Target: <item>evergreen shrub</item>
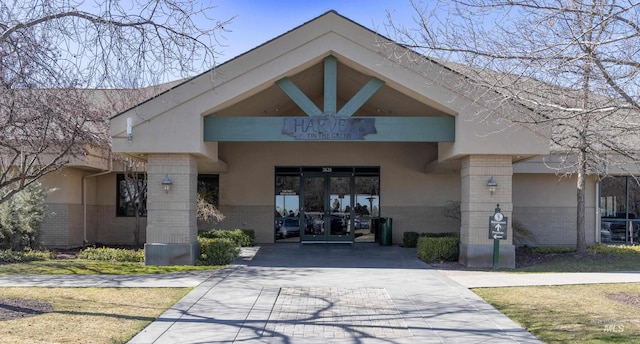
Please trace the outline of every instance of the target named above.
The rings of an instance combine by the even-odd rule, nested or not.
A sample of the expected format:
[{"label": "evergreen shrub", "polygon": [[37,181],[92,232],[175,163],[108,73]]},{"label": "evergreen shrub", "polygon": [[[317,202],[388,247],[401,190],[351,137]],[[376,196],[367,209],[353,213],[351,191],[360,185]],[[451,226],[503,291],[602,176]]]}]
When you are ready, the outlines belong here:
[{"label": "evergreen shrub", "polygon": [[46,207],[45,203],[46,192],[38,181],[27,186],[22,190],[0,205],[0,249],[10,249],[16,251],[20,251],[32,249],[34,250],[40,248],[40,227],[46,216]]},{"label": "evergreen shrub", "polygon": [[199,233],[198,236],[202,238],[219,239],[226,239],[232,241],[236,246],[241,247],[250,247],[254,245],[255,234],[253,230],[245,229],[236,229],[231,231],[225,230],[214,229],[209,231]]},{"label": "evergreen shrub", "polygon": [[225,265],[230,263],[236,259],[240,255],[240,250],[236,244],[236,243],[231,240],[222,238],[207,238],[201,236],[197,238],[200,245],[200,255],[196,264],[210,266]]},{"label": "evergreen shrub", "polygon": [[588,250],[590,253],[599,254],[626,255],[633,255],[640,254],[640,246],[636,245],[614,245],[596,244],[589,247]]},{"label": "evergreen shrub", "polygon": [[404,232],[403,235],[403,246],[407,248],[416,248],[419,236],[420,235],[416,232],[410,231],[408,232]]},{"label": "evergreen shrub", "polygon": [[459,247],[460,239],[458,233],[449,233],[449,235],[443,235],[446,233],[427,233],[430,234],[437,234],[437,236],[422,236],[418,239],[417,248],[417,253],[419,258],[427,263],[431,263],[443,261],[457,261],[459,256]]},{"label": "evergreen shrub", "polygon": [[48,251],[40,251],[32,250],[22,251],[4,250],[0,250],[0,263],[18,263],[34,261],[42,261],[51,259],[55,258],[55,253]]},{"label": "evergreen shrub", "polygon": [[78,258],[81,259],[105,261],[124,262],[144,262],[144,250],[135,250],[114,248],[100,247],[102,248],[89,247],[78,253]]}]

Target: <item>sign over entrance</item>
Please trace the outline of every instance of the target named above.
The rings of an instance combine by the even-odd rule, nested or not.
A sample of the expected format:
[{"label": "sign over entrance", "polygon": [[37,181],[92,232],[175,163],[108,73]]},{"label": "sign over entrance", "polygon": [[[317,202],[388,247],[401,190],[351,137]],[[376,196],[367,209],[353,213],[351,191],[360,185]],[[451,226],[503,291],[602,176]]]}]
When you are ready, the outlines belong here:
[{"label": "sign over entrance", "polygon": [[346,140],[363,140],[365,135],[377,133],[375,126],[375,118],[355,118],[330,114],[329,115],[302,117],[296,117],[284,118],[282,133],[294,137],[298,140],[321,140],[326,141],[337,140],[341,141]]}]

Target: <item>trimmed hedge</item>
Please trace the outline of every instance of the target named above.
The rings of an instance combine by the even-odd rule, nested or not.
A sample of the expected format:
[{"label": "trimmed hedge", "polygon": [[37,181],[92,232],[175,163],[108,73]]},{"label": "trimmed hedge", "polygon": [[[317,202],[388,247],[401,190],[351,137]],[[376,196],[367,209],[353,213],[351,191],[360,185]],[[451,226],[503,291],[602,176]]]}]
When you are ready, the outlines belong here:
[{"label": "trimmed hedge", "polygon": [[125,249],[101,247],[102,248],[90,247],[79,252],[77,258],[82,259],[104,261],[127,262],[144,262],[144,250],[139,250]]},{"label": "trimmed hedge", "polygon": [[197,264],[200,265],[214,266],[219,265],[225,265],[230,263],[236,259],[240,255],[240,250],[234,241],[222,238],[214,238],[198,237],[198,241],[200,245],[200,255]]},{"label": "trimmed hedge", "polygon": [[632,245],[606,245],[599,243],[601,244],[596,244],[589,247],[588,250],[590,253],[599,254],[626,255],[631,255],[640,254],[640,246]]},{"label": "trimmed hedge", "polygon": [[418,257],[425,262],[430,263],[444,261],[457,261],[459,257],[459,247],[460,239],[458,233],[424,233],[430,235],[423,235],[418,239],[417,250]]},{"label": "trimmed hedge", "polygon": [[225,230],[214,229],[209,231],[199,233],[198,237],[204,238],[215,239],[226,239],[232,241],[236,246],[241,247],[249,247],[254,246],[255,238],[255,234],[253,230],[249,229],[245,229]]},{"label": "trimmed hedge", "polygon": [[459,233],[455,232],[443,232],[439,233],[420,233],[420,237],[431,237],[435,238],[448,237],[452,237],[460,239],[458,238],[460,237]]},{"label": "trimmed hedge", "polygon": [[547,254],[558,254],[571,253],[576,252],[576,248],[564,247],[556,247],[542,246],[539,246],[535,247],[531,247],[530,250],[532,253]]},{"label": "trimmed hedge", "polygon": [[244,234],[245,236],[249,238],[250,245],[244,246],[240,246],[243,247],[249,247],[254,246],[255,242],[255,231],[251,229],[240,229]]},{"label": "trimmed hedge", "polygon": [[0,250],[0,263],[18,263],[34,261],[42,261],[51,259],[55,258],[55,253],[48,251],[29,250],[25,251],[4,250]]},{"label": "trimmed hedge", "polygon": [[416,232],[410,231],[408,232],[404,232],[403,235],[403,246],[407,248],[416,248],[419,237],[419,234]]}]

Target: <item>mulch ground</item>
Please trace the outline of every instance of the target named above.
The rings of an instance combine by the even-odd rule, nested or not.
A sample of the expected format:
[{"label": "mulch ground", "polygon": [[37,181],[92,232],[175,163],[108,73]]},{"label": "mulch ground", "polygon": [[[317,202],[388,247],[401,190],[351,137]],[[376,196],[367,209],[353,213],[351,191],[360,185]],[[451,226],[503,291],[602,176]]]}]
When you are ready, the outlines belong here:
[{"label": "mulch ground", "polygon": [[44,301],[0,298],[0,321],[12,320],[34,316],[54,311],[53,306],[49,303]]}]

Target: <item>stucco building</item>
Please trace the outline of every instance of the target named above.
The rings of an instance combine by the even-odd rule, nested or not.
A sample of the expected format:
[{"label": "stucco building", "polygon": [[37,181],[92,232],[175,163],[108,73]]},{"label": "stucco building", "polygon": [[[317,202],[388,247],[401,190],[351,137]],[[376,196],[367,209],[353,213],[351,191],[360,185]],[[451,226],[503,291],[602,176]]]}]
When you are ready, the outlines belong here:
[{"label": "stucco building", "polygon": [[[382,219],[392,218],[394,243],[401,243],[403,232],[461,232],[460,261],[469,266],[491,266],[493,242],[489,237],[489,219],[498,205],[508,220],[506,240],[501,240],[500,265],[513,268],[515,257],[511,220],[517,220],[533,233],[525,244],[575,246],[576,199],[574,179],[558,177],[547,165],[554,160],[547,138],[539,133],[498,120],[487,120],[476,115],[488,111],[481,94],[474,100],[460,93],[460,87],[467,87],[464,76],[436,62],[410,64],[396,56],[413,53],[335,12],[328,12],[201,75],[187,81],[110,119],[113,151],[147,161],[147,187],[143,231],[147,264],[192,264],[197,254],[195,203],[198,187],[213,189],[219,208],[226,217],[216,228],[254,228],[257,243],[289,242],[298,243],[351,243],[356,245],[379,241],[373,228]],[[46,234],[46,240],[67,245],[89,242],[122,243],[130,240],[132,224],[119,188],[123,181],[106,166],[73,166],[47,178],[49,183],[63,185],[64,192],[51,195],[48,201],[57,213],[51,221],[58,230]],[[601,241],[601,221],[608,215],[619,216],[621,202],[625,202],[623,225],[632,227],[639,193],[633,186],[601,198],[598,180],[594,176],[587,181],[587,243]],[[460,203],[460,221],[445,215],[446,207]],[[523,107],[513,106],[513,113],[530,111]],[[606,207],[600,210],[600,199],[610,200]]]}]

